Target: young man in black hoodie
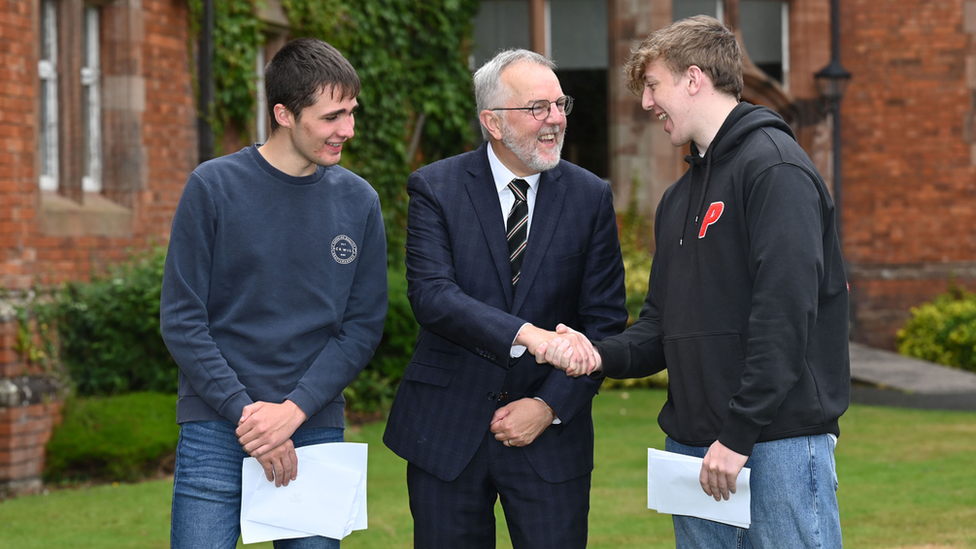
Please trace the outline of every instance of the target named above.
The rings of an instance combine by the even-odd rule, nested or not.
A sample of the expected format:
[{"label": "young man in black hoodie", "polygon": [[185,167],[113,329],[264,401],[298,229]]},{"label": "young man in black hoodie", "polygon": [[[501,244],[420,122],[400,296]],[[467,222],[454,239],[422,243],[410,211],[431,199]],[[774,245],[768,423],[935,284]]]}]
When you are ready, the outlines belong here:
[{"label": "young man in black hoodie", "polygon": [[837,548],[842,546],[833,457],[839,418],[848,407],[850,383],[848,344],[848,288],[836,229],[834,207],[823,180],[783,119],[770,109],[740,102],[743,80],[742,55],[734,34],[713,17],[698,16],[676,22],[649,35],[627,63],[628,86],[641,97],[643,109],[652,111],[676,148],[690,142],[689,170],[665,192],[654,218],[656,247],[646,300],[638,320],[623,334],[595,343],[597,354],[585,372],[569,363],[568,344],[583,337],[560,326],[566,341],[541,346],[535,353],[570,373],[623,378],[642,377],[668,368],[670,395],[659,417],[669,451],[704,458],[699,480],[704,491],[717,500],[734,497],[737,475],[745,465],[751,468],[752,524],[748,530],[690,517],[674,516],[677,547]]}]

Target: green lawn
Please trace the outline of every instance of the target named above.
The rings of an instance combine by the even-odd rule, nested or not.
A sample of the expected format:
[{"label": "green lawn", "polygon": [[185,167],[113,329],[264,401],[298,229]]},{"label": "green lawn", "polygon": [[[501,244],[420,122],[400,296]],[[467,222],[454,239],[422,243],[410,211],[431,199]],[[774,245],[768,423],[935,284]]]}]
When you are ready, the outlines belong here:
[{"label": "green lawn", "polygon": [[[837,451],[840,486],[839,494],[845,542],[847,548],[919,549],[976,548],[976,414],[854,406],[842,419],[843,432]],[[591,503],[589,548],[674,547],[670,517],[646,509],[646,447],[663,448],[663,435],[654,421],[666,395],[662,390],[605,391],[595,399],[596,457]],[[46,495],[23,497],[0,503],[0,548],[167,548],[171,479],[148,482],[53,491]],[[411,522],[407,502],[404,464],[382,445],[382,423],[347,432],[347,440],[369,443],[369,530],[351,534],[342,544],[345,549],[412,548]],[[499,548],[511,548],[503,521],[499,518]],[[265,549],[272,546],[268,543],[246,546]]]}]

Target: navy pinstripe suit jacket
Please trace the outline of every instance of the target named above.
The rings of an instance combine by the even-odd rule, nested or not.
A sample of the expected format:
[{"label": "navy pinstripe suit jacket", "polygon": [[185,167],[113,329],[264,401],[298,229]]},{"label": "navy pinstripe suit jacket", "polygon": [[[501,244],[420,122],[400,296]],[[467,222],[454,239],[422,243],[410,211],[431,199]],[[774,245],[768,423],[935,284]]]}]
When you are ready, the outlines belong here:
[{"label": "navy pinstripe suit jacket", "polygon": [[588,474],[593,468],[593,430],[590,405],[600,383],[586,377],[571,378],[548,365],[538,365],[528,351],[520,359],[510,359],[511,344],[524,322],[552,331],[560,321],[597,340],[622,331],[626,322],[624,275],[610,185],[589,172],[565,161],[541,175],[520,282],[513,295],[504,222],[484,143],[477,150],[431,164],[411,174],[407,186],[410,198],[406,247],[406,261],[409,299],[421,328],[414,353],[395,397],[384,438],[386,445],[409,462],[447,482],[456,479],[484,439],[501,393],[508,393],[502,404],[524,397],[540,397],[555,410],[562,423],[550,426],[531,444],[521,449],[538,474],[547,482],[561,482]]}]

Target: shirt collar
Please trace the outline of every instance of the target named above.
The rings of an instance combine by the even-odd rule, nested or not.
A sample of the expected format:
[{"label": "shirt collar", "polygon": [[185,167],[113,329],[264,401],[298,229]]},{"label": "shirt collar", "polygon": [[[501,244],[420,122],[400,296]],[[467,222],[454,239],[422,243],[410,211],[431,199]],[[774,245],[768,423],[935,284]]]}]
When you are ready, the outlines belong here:
[{"label": "shirt collar", "polygon": [[496,192],[500,193],[503,189],[507,188],[508,184],[514,179],[523,179],[529,184],[530,188],[537,191],[541,173],[537,173],[529,176],[521,177],[517,176],[510,170],[498,159],[493,150],[491,142],[487,145],[489,163],[496,188]]}]

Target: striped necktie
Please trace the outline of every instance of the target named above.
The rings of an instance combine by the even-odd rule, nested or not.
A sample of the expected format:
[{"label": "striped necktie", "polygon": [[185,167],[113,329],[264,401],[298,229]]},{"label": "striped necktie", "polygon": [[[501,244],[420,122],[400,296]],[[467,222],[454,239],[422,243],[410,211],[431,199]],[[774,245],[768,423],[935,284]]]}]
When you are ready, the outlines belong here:
[{"label": "striped necktie", "polygon": [[521,267],[524,256],[527,240],[528,207],[527,198],[529,185],[525,180],[515,179],[507,185],[516,199],[508,216],[506,227],[507,231],[507,238],[510,257],[513,291],[517,286],[521,272]]}]

